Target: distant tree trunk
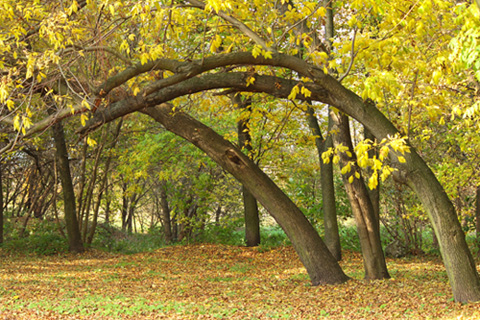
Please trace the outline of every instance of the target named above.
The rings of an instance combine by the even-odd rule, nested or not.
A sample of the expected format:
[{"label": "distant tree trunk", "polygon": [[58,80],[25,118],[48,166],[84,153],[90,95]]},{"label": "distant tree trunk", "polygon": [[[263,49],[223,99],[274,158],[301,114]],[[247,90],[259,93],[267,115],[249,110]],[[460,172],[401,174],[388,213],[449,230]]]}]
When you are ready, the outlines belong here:
[{"label": "distant tree trunk", "polygon": [[100,208],[101,200],[102,200],[103,194],[106,189],[108,179],[110,162],[111,162],[111,158],[108,158],[106,163],[105,166],[105,171],[104,176],[102,180],[100,188],[97,195],[97,200],[96,200],[93,212],[92,222],[89,231],[87,239],[87,243],[90,244],[92,243],[95,233],[97,225],[98,220],[98,216]]},{"label": "distant tree trunk", "polygon": [[218,226],[220,225],[220,218],[222,214],[222,208],[221,204],[219,204],[215,212],[215,225]]},{"label": "distant tree trunk", "polygon": [[3,188],[3,182],[2,177],[3,175],[2,170],[3,166],[0,162],[0,244],[3,243],[4,239],[4,207]]},{"label": "distant tree trunk", "polygon": [[161,219],[164,231],[165,238],[165,242],[168,244],[172,242],[173,240],[171,221],[171,215],[170,208],[168,202],[167,187],[166,182],[162,182],[160,186],[160,195],[161,215]]},{"label": "distant tree trunk", "polygon": [[133,231],[133,227],[135,208],[137,200],[137,193],[134,193],[131,197],[129,202],[128,211],[127,209],[126,228],[128,233],[132,233]]},{"label": "distant tree trunk", "polygon": [[172,233],[172,240],[174,241],[178,241],[178,224],[177,213],[176,213],[171,217]]},{"label": "distant tree trunk", "polygon": [[[323,139],[317,118],[312,107],[307,107],[307,120],[311,130],[315,138],[315,142],[319,158],[320,166],[323,209],[324,223],[324,239],[325,243],[332,254],[339,262],[342,258],[340,240],[337,217],[336,206],[335,193],[333,177],[333,165],[331,161],[328,163],[324,163],[322,159],[322,154],[329,148],[333,146],[331,135],[329,134],[326,139]],[[331,118],[329,115],[329,130],[331,127]]]},{"label": "distant tree trunk", "polygon": [[65,141],[64,130],[60,121],[52,126],[54,139],[56,148],[56,154],[58,167],[64,198],[64,211],[67,230],[67,235],[69,243],[69,249],[73,252],[84,252],[84,247],[82,241],[75,208],[75,195],[73,187],[71,174],[69,165],[68,154]]},{"label": "distant tree trunk", "polygon": [[[247,188],[242,185],[242,191],[244,207],[245,233],[245,241],[247,247],[259,246],[261,240],[260,235],[260,221],[257,201]],[[251,156],[253,150],[249,126],[250,114],[249,113],[245,118],[239,119],[237,128],[238,138],[238,142],[240,149],[244,149],[247,153],[248,156]],[[249,100],[242,101],[240,94],[236,94],[231,100],[243,110],[250,113],[251,111],[251,101]]]},{"label": "distant tree trunk", "polygon": [[226,170],[232,174],[240,183],[244,184],[269,213],[273,216],[288,236],[307,270],[313,285],[343,283],[349,279],[344,273],[336,260],[331,254],[319,235],[300,210],[256,164],[247,157],[241,151],[211,129],[181,111],[173,110],[171,104],[163,104],[156,107],[147,108],[142,110],[164,126],[168,130],[180,136],[194,144]]},{"label": "distant tree trunk", "polygon": [[[111,200],[108,194],[109,192],[109,187],[107,187],[105,191],[106,204],[105,207],[104,212],[105,210],[105,222],[106,224],[110,224],[110,212]],[[107,183],[108,186],[108,181]],[[108,176],[107,179],[108,180]]]},{"label": "distant tree trunk", "polygon": [[122,192],[123,190],[122,197],[121,217],[122,225],[122,231],[126,231],[127,229],[127,222],[128,212],[129,202],[129,198],[127,195],[127,183],[125,182],[123,182],[122,187]]},{"label": "distant tree trunk", "polygon": [[54,177],[53,198],[53,205],[54,215],[57,226],[57,228],[62,237],[67,238],[67,237],[64,232],[63,227],[60,221],[58,213],[57,204],[57,197],[58,193],[57,186],[58,177],[57,162],[55,158],[54,165]]},{"label": "distant tree trunk", "polygon": [[[82,233],[82,237],[83,241],[88,243],[88,239],[89,223],[92,203],[94,202],[93,197],[94,199],[94,192],[97,181],[98,172],[100,164],[101,156],[104,147],[104,143],[100,143],[102,144],[98,145],[95,151],[95,157],[93,166],[90,178],[89,184],[88,184],[86,196],[84,200],[86,203],[83,207],[84,212],[82,215],[84,218],[82,227],[83,227]],[[104,128],[102,136],[102,140],[106,139],[105,138],[105,132],[109,129]],[[96,220],[94,223],[96,224]]]},{"label": "distant tree trunk", "polygon": [[477,244],[478,248],[477,255],[480,259],[480,184],[476,189],[476,205],[475,209],[476,225],[475,223],[476,231]]},{"label": "distant tree trunk", "polygon": [[[376,223],[378,229],[380,230],[380,177],[378,177],[378,184],[377,188],[373,189],[374,190],[367,188],[369,195],[372,204],[375,215]],[[371,140],[373,143],[375,140],[375,138],[368,129],[364,126],[364,138],[367,139]],[[373,158],[378,153],[376,149],[368,150],[369,158]]]},{"label": "distant tree trunk", "polygon": [[[102,198],[104,193],[107,189],[108,179],[109,174],[110,176],[110,166],[112,159],[110,155],[106,160],[104,168],[103,178],[102,178],[100,187],[98,191],[97,198],[94,208],[91,227],[90,228],[87,239],[87,243],[91,244],[93,240],[97,225],[99,212]],[[123,120],[121,119],[119,120],[113,136],[113,141],[111,144],[110,148],[114,148],[116,144],[118,136],[119,136],[122,124],[123,124]],[[100,159],[100,155],[103,149],[103,144],[98,153]],[[109,126],[107,126],[107,130],[105,131],[108,135],[108,131]],[[107,138],[106,136],[102,136],[102,140]],[[98,165],[96,160],[95,166],[97,169]],[[95,172],[96,175],[96,169]]]},{"label": "distant tree trunk", "polygon": [[77,211],[77,218],[79,222],[79,226],[80,230],[82,230],[82,226],[83,218],[82,219],[83,205],[85,204],[84,193],[86,176],[86,172],[87,152],[88,148],[87,137],[85,137],[82,148],[82,155],[80,169],[78,187]]},{"label": "distant tree trunk", "polygon": [[187,206],[184,211],[183,217],[184,221],[180,226],[180,233],[179,231],[178,241],[182,241],[186,237],[188,241],[189,240],[192,233],[193,228],[192,224],[193,218],[197,215],[198,207],[197,202],[193,203],[193,199],[191,197],[189,202],[190,206]]},{"label": "distant tree trunk", "polygon": [[[344,114],[337,114],[331,111],[331,116],[335,124],[335,128],[337,132],[334,136],[335,145],[342,145],[347,147],[351,154],[343,153],[340,154],[340,163],[342,168],[351,164],[351,171],[342,175],[345,187],[352,209],[355,219],[361,245],[365,270],[365,279],[384,279],[390,277],[388,273],[383,250],[381,244],[378,223],[367,189],[361,175],[360,170],[356,164],[356,158],[352,144],[348,117]],[[350,180],[352,176],[354,180]]]}]

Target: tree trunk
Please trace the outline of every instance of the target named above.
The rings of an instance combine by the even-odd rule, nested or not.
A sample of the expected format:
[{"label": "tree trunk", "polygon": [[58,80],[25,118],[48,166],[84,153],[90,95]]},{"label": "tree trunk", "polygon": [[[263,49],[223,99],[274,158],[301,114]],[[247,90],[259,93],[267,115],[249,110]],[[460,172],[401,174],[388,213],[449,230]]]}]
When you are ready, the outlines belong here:
[{"label": "tree trunk", "polygon": [[[378,177],[378,179],[377,188],[373,189],[373,190],[368,188],[369,197],[371,201],[375,215],[376,223],[378,230],[380,230],[380,177]],[[367,139],[371,140],[373,143],[375,140],[375,138],[371,133],[365,126],[364,129],[364,138]],[[378,159],[377,153],[378,155],[378,150],[376,149],[372,149],[368,151],[369,157],[369,158],[373,158],[376,155]],[[371,173],[372,169],[368,171]]]},{"label": "tree trunk", "polygon": [[160,188],[160,201],[162,216],[161,214],[161,219],[164,231],[165,237],[165,242],[168,244],[172,242],[173,240],[172,230],[171,223],[171,215],[170,208],[168,202],[167,191],[167,187],[166,182],[162,182]]},{"label": "tree trunk", "polygon": [[166,129],[186,139],[204,151],[210,157],[231,174],[241,183],[245,185],[255,197],[276,220],[290,239],[301,260],[306,268],[313,285],[343,283],[349,279],[344,273],[337,262],[321,239],[316,231],[296,205],[280,190],[276,184],[239,150],[215,132],[201,123],[182,112],[174,111],[170,104],[163,104],[159,106],[147,108],[142,111],[161,123]]},{"label": "tree trunk", "polygon": [[67,230],[67,235],[69,243],[69,249],[73,252],[83,252],[84,250],[77,218],[75,206],[75,197],[70,169],[69,165],[68,154],[65,141],[64,130],[60,121],[52,126],[54,139],[55,143],[58,168],[64,197],[64,211]]},{"label": "tree trunk", "polygon": [[3,189],[3,184],[2,175],[3,177],[2,170],[3,166],[0,162],[0,244],[2,244],[4,240],[4,208]]},{"label": "tree trunk", "polygon": [[[329,134],[326,139],[323,139],[320,128],[312,107],[308,107],[307,112],[307,120],[312,132],[315,137],[315,142],[319,158],[321,174],[321,181],[324,223],[324,241],[333,256],[339,261],[341,260],[341,249],[340,240],[337,217],[336,206],[334,183],[333,166],[332,162],[324,163],[322,159],[322,154],[333,145],[331,135]],[[331,127],[331,118],[329,115],[329,131]]]},{"label": "tree trunk", "polygon": [[[410,152],[403,155],[407,162],[396,164],[400,169],[404,170],[407,182],[417,195],[427,212],[436,234],[439,243],[442,256],[445,265],[455,301],[464,303],[480,300],[480,281],[472,255],[465,240],[465,236],[459,222],[453,205],[445,191],[431,170],[425,162],[418,154],[415,149],[411,148]],[[353,117],[366,126],[369,131],[380,141],[399,134],[398,130],[392,124],[371,102],[365,102],[357,95],[344,87],[336,80],[323,74],[321,70],[312,70],[316,82],[330,92],[335,92],[334,106]],[[399,154],[391,150],[391,158],[395,161],[395,156]]]},{"label": "tree trunk", "polygon": [[477,246],[478,250],[477,252],[477,256],[480,257],[480,186],[477,186],[476,191],[476,197],[475,216],[476,221],[475,225],[476,233]]},{"label": "tree trunk", "polygon": [[85,136],[84,142],[82,148],[82,156],[80,168],[78,187],[77,212],[77,218],[79,222],[79,226],[80,230],[82,229],[82,225],[83,219],[82,220],[83,205],[85,204],[84,193],[86,176],[86,172],[87,152],[88,148],[87,137]]},{"label": "tree trunk", "polygon": [[[261,243],[260,230],[260,222],[257,201],[256,199],[245,186],[242,185],[242,192],[244,207],[245,231],[245,240],[247,248],[257,246]],[[237,129],[238,137],[238,141],[240,149],[245,149],[245,150],[250,158],[253,150],[249,125],[250,115],[249,113],[246,117],[239,120]],[[232,101],[242,109],[250,113],[251,109],[251,102],[248,100],[243,102],[239,93],[232,98]]]},{"label": "tree trunk", "polygon": [[242,186],[242,191],[244,207],[245,229],[245,242],[247,247],[254,247],[259,245],[261,241],[260,236],[260,224],[258,210],[257,200],[249,190],[244,186]]},{"label": "tree trunk", "polygon": [[[350,156],[345,152],[340,154],[340,164],[342,168],[350,164],[352,170],[342,175],[347,195],[349,199],[355,219],[361,246],[365,271],[365,279],[371,280],[376,279],[384,279],[389,277],[381,243],[377,219],[366,187],[361,175],[360,169],[356,164],[356,158],[352,144],[348,117],[343,114],[337,114],[331,111],[331,117],[335,124],[335,130],[337,133],[332,137],[336,146],[341,145],[346,146],[351,154]],[[350,180],[352,176],[354,180]]]}]

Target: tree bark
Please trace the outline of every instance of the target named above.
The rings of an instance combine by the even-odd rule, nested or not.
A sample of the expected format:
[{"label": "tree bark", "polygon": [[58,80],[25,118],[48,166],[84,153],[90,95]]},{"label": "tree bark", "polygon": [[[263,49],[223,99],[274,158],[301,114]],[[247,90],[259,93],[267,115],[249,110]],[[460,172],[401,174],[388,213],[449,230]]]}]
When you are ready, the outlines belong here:
[{"label": "tree bark", "polygon": [[[373,190],[368,188],[368,192],[373,208],[375,215],[377,229],[380,230],[380,177],[378,177],[378,181],[377,188],[373,189]],[[373,143],[375,140],[375,138],[368,129],[364,127],[364,138],[367,139],[371,140]],[[370,158],[372,158],[378,154],[378,150],[374,149],[368,151],[369,157]],[[368,171],[371,173],[372,169]]]},{"label": "tree bark", "polygon": [[4,164],[0,163],[0,244],[2,244],[4,240],[4,207],[3,188],[3,178],[2,180],[3,173],[2,171],[3,165]]},{"label": "tree bark", "polygon": [[212,130],[196,120],[181,112],[175,112],[169,104],[162,105],[145,109],[141,112],[146,113],[162,124],[166,129],[186,139],[204,151],[210,157],[231,174],[241,183],[245,185],[255,197],[276,220],[290,239],[300,258],[307,270],[313,285],[343,283],[349,279],[344,273],[336,260],[331,254],[313,227],[308,221],[301,211],[275,184],[268,176],[264,173],[247,157],[239,150]]},{"label": "tree bark", "polygon": [[168,244],[172,242],[173,240],[172,230],[171,223],[171,215],[170,208],[168,203],[167,188],[166,182],[162,182],[160,186],[160,197],[161,211],[162,213],[161,218],[164,231],[165,238],[165,242]]},{"label": "tree bark", "polygon": [[[261,243],[260,230],[260,221],[257,200],[246,187],[242,185],[242,192],[244,207],[245,233],[245,242],[247,247],[252,247],[257,246]],[[249,123],[250,117],[249,113],[246,117],[239,120],[237,129],[239,149],[244,149],[250,158],[253,151]],[[250,113],[251,109],[251,101],[242,101],[241,97],[238,93],[231,100],[242,109]]]},{"label": "tree bark", "polygon": [[478,251],[477,252],[477,256],[480,257],[480,186],[477,186],[476,191],[475,211],[475,222],[476,238]]},{"label": "tree bark", "polygon": [[[320,166],[323,209],[324,223],[324,240],[326,245],[334,257],[339,261],[342,259],[339,231],[338,226],[335,195],[333,168],[332,162],[324,163],[322,159],[322,154],[329,148],[333,146],[331,135],[329,133],[326,139],[323,139],[320,128],[312,107],[308,107],[307,112],[307,120],[310,128],[315,138],[315,142],[319,158]],[[329,132],[331,127],[331,118],[329,115]]]},{"label": "tree bark", "polygon": [[[360,172],[360,168],[356,164],[356,159],[350,133],[348,116],[331,111],[331,117],[334,122],[337,133],[333,135],[335,146],[342,145],[348,148],[350,155],[345,152],[340,154],[340,164],[342,168],[350,164],[351,166],[351,171],[341,175],[344,182],[344,184],[355,219],[361,246],[365,271],[365,279],[369,280],[390,278],[387,269],[379,234],[378,221],[375,217],[374,209],[370,199],[369,194]],[[352,176],[353,180],[349,181]]]},{"label": "tree bark", "polygon": [[67,235],[69,243],[69,249],[73,252],[83,252],[84,250],[76,213],[75,202],[75,195],[73,187],[71,174],[69,165],[68,154],[65,141],[64,130],[60,121],[52,126],[54,139],[55,143],[58,168],[63,191],[64,201],[64,211],[67,230]]}]

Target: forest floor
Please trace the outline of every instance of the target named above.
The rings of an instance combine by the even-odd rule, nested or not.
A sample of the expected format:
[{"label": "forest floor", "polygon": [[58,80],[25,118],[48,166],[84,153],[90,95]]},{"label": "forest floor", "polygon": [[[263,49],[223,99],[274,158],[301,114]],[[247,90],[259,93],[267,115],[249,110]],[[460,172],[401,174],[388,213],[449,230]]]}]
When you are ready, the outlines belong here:
[{"label": "forest floor", "polygon": [[358,253],[346,252],[341,263],[343,270],[354,279],[342,285],[312,287],[305,271],[292,247],[282,247],[264,252],[260,249],[217,245],[190,245],[168,247],[144,254],[122,255],[93,250],[80,255],[36,256],[8,255],[0,250],[0,319],[207,319],[437,319],[480,319],[480,302],[463,305],[453,302],[445,270],[439,258],[418,256],[387,261],[392,279],[379,281],[364,281],[361,257]]}]

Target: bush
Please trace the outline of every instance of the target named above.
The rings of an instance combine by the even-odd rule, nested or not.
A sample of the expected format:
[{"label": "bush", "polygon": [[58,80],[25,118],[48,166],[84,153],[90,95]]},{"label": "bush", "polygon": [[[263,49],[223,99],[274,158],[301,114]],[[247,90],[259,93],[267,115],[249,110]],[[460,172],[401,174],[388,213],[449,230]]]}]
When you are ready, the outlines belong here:
[{"label": "bush", "polygon": [[120,253],[129,254],[152,251],[165,246],[164,237],[162,233],[157,229],[151,230],[148,234],[130,233],[121,230],[107,224],[102,224],[98,226],[96,234],[92,244],[92,247],[102,250]]},{"label": "bush", "polygon": [[46,233],[44,234],[34,234],[24,238],[20,238],[12,239],[6,242],[4,242],[3,246],[4,250],[11,252],[34,253],[40,255],[51,255],[68,252],[68,241],[60,235],[56,233]]},{"label": "bush", "polygon": [[212,224],[207,226],[204,230],[199,230],[195,238],[195,242],[206,243],[211,243],[228,245],[241,246],[245,244],[244,237],[244,230],[236,227],[235,225],[218,225]]},{"label": "bush", "polygon": [[339,224],[339,229],[340,241],[342,250],[349,250],[359,252],[361,251],[361,248],[359,239],[357,231],[355,226],[347,226]]},{"label": "bush", "polygon": [[260,247],[263,249],[269,250],[277,247],[286,245],[290,245],[291,243],[287,236],[281,227],[277,225],[269,227],[261,227],[261,242]]}]

